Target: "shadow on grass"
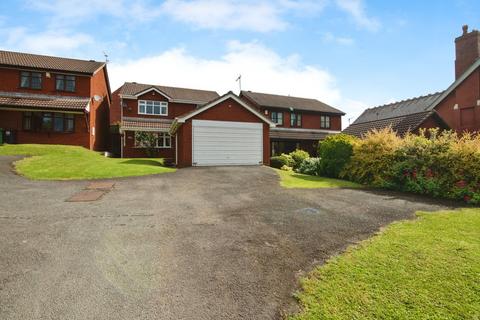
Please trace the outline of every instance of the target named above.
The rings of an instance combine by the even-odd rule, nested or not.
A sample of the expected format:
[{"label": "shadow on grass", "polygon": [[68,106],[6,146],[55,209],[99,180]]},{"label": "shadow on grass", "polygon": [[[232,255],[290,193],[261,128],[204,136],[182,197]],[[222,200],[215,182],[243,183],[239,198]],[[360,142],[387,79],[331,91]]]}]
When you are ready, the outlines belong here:
[{"label": "shadow on grass", "polygon": [[164,165],[162,160],[158,160],[140,159],[129,159],[131,160],[126,160],[119,163],[124,164],[143,165],[156,166],[164,166]]}]

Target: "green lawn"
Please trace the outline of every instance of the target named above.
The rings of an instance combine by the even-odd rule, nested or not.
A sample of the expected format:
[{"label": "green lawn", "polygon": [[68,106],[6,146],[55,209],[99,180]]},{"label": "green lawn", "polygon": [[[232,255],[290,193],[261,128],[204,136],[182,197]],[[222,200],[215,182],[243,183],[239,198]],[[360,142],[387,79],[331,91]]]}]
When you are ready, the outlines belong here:
[{"label": "green lawn", "polygon": [[21,144],[19,145],[6,145],[0,146],[0,155],[21,155],[30,156],[15,163],[15,167],[18,173],[32,179],[47,180],[97,179],[133,176],[138,176],[171,172],[176,169],[163,167],[163,159],[131,159],[107,158],[99,153],[91,151],[81,147],[71,146],[49,145]]},{"label": "green lawn", "polygon": [[287,171],[275,169],[280,176],[280,183],[282,187],[289,188],[337,188],[341,187],[348,188],[357,188],[362,187],[361,185],[348,181],[336,179],[314,176],[296,173],[292,171]]},{"label": "green lawn", "polygon": [[446,211],[434,213],[419,212],[417,220],[394,223],[378,235],[348,250],[343,254],[332,259],[323,266],[317,268],[306,278],[302,280],[302,291],[297,295],[304,311],[290,319],[302,320],[311,319],[480,319],[480,209],[465,209],[457,211]]}]

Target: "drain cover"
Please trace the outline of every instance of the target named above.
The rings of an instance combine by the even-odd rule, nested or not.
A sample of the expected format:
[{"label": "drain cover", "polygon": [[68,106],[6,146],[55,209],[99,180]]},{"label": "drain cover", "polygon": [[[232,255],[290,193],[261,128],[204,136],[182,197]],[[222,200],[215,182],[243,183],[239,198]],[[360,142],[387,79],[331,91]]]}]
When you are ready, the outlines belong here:
[{"label": "drain cover", "polygon": [[321,211],[315,208],[311,208],[311,207],[309,208],[304,208],[297,210],[297,213],[304,214],[319,214],[320,212]]}]

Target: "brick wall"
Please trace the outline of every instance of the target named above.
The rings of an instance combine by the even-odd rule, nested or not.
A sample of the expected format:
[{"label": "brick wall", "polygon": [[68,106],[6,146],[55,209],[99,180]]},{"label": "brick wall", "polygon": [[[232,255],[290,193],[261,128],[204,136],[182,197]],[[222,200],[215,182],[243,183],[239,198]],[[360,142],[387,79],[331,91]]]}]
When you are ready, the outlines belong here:
[{"label": "brick wall", "polygon": [[[123,158],[147,158],[148,156],[146,149],[142,148],[135,148],[135,133],[132,131],[126,131],[125,134],[125,141],[123,149]],[[171,142],[171,148],[159,148],[155,149],[156,153],[155,152],[155,157],[164,158],[171,161],[175,161],[175,137],[172,137]]]},{"label": "brick wall", "polygon": [[16,111],[12,111],[0,110],[0,128],[7,130],[16,130],[17,136],[17,143],[24,144],[26,143],[31,144],[51,144],[74,145],[82,146],[89,149],[89,134],[87,129],[85,115],[75,114],[75,131],[72,133],[37,132],[23,131],[22,126],[22,112]]},{"label": "brick wall", "polygon": [[269,140],[269,125],[263,122],[262,120],[240,105],[234,99],[228,99],[220,103],[186,121],[179,129],[177,133],[179,146],[178,151],[178,166],[181,167],[192,166],[192,119],[203,120],[234,121],[237,122],[249,122],[264,123],[263,128],[263,152],[264,150],[263,159],[264,164],[269,164],[270,153]]},{"label": "brick wall", "polygon": [[[26,69],[22,71],[29,71],[40,72],[42,75],[42,89],[32,89],[20,88],[20,74],[21,70],[17,69],[0,68],[0,91],[29,93],[54,95],[65,96],[69,96],[90,97],[90,76],[86,75],[76,75],[76,91],[74,92],[57,91],[55,88],[55,72],[50,72],[50,78],[46,77],[47,72],[43,71],[38,71]],[[61,74],[71,74],[69,73],[58,73]]]},{"label": "brick wall", "polygon": [[[480,131],[480,106],[477,106],[477,100],[480,100],[480,70],[476,70],[436,107],[436,110],[445,122],[453,129],[460,133],[464,131]],[[455,105],[459,105],[457,109],[455,109]]]}]

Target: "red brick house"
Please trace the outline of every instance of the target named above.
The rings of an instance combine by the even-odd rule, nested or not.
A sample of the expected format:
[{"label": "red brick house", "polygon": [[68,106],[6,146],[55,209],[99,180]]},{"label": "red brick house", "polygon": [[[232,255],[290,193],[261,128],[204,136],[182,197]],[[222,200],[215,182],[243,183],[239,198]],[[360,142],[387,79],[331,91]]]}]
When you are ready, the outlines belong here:
[{"label": "red brick house", "polygon": [[5,51],[0,51],[0,126],[3,130],[7,142],[14,143],[60,144],[81,146],[94,150],[105,150],[108,131],[108,120],[111,98],[106,64],[102,62],[72,59]]},{"label": "red brick house", "polygon": [[211,165],[241,165],[268,164],[270,155],[269,148],[269,127],[275,125],[255,109],[237,96],[230,92],[220,97],[216,92],[211,91],[132,83],[126,83],[113,93],[113,102],[110,116],[111,124],[118,124],[121,137],[121,157],[146,157],[148,149],[142,144],[140,132],[151,132],[157,135],[157,144],[154,150],[156,156],[168,159],[179,167]]},{"label": "red brick house", "polygon": [[297,149],[301,149],[307,151],[312,155],[316,154],[318,142],[324,139],[327,135],[339,133],[342,127],[341,118],[345,113],[335,108],[315,99],[311,99],[262,93],[247,91],[241,91],[240,96],[243,100],[249,103],[277,125],[270,129],[270,150],[272,155],[277,155],[283,153],[288,153]]},{"label": "red brick house", "polygon": [[453,129],[459,133],[466,132],[480,132],[480,32],[476,30],[468,32],[468,26],[464,26],[462,35],[455,39],[456,52],[455,69],[455,81],[444,91],[421,97],[406,100],[365,110],[344,132],[357,136],[362,136],[372,129],[380,129],[390,126],[400,135],[404,135],[408,132],[417,132],[421,129],[437,127],[443,129]]}]

